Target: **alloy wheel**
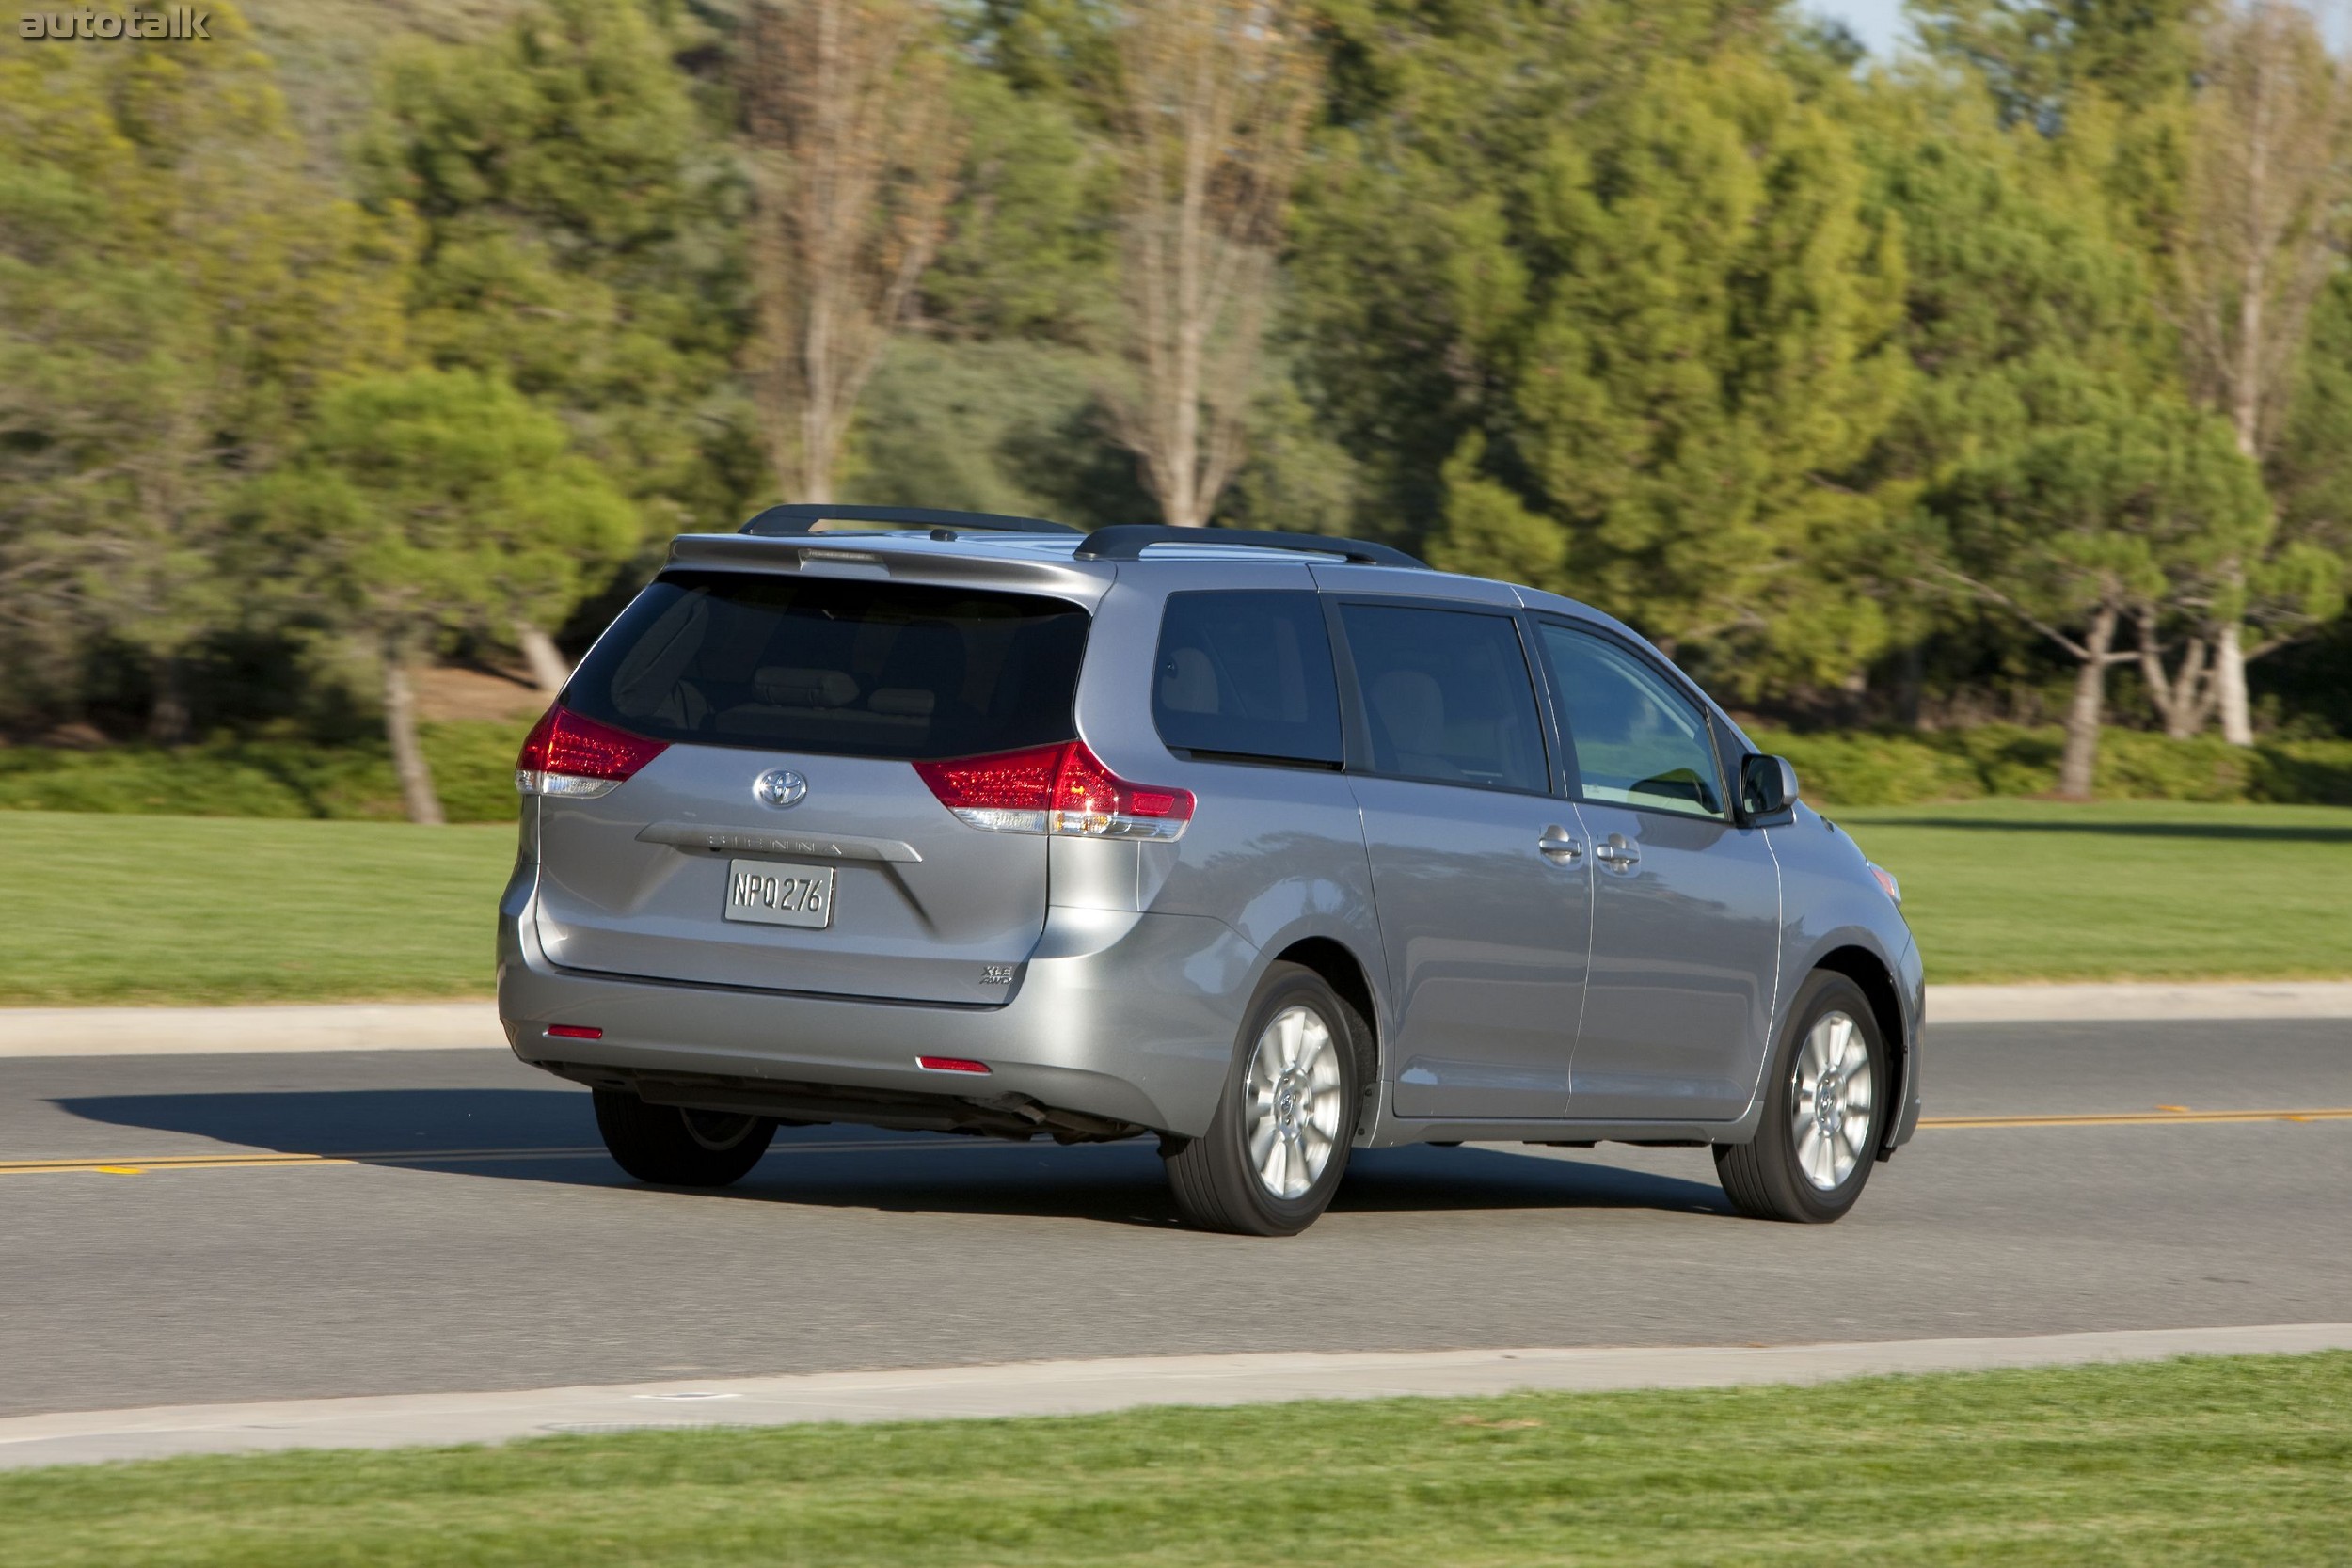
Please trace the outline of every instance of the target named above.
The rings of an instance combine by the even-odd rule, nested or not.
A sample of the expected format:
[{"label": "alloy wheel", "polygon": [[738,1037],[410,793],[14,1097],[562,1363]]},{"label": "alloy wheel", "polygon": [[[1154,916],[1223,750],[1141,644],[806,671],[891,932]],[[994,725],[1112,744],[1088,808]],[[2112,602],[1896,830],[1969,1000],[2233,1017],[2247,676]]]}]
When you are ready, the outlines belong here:
[{"label": "alloy wheel", "polygon": [[1263,1190],[1280,1199],[1297,1199],[1313,1188],[1330,1164],[1343,1117],[1340,1052],[1328,1023],[1311,1007],[1292,1005],[1276,1014],[1258,1035],[1246,1074],[1248,1160]]},{"label": "alloy wheel", "polygon": [[1842,1010],[1822,1013],[1808,1032],[1794,1065],[1789,1105],[1796,1163],[1815,1189],[1828,1193],[1842,1186],[1867,1154],[1875,1101],[1875,1083],[1867,1045],[1855,1021]]}]

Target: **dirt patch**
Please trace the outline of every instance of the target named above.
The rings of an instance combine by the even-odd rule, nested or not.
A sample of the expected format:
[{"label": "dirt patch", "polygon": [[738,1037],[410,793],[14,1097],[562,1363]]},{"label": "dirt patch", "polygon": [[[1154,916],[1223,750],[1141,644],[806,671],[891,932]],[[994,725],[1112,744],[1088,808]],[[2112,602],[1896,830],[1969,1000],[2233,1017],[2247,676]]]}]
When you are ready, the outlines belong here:
[{"label": "dirt patch", "polygon": [[505,673],[472,667],[437,667],[421,672],[418,683],[419,716],[425,721],[511,721],[532,718],[545,709],[548,702],[533,684],[518,673]]}]

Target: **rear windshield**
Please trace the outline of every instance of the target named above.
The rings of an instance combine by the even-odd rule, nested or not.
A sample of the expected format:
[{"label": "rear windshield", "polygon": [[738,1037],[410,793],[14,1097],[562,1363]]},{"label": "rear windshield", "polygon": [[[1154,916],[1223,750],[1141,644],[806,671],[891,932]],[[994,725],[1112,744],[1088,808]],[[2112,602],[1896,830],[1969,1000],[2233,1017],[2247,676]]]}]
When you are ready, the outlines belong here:
[{"label": "rear windshield", "polygon": [[634,599],[580,668],[566,691],[565,705],[586,716],[653,738],[700,744],[908,760],[974,755],[1074,738],[1073,701],[1089,624],[1087,611],[1066,601],[1013,594],[901,583],[720,572],[675,571],[665,574]]}]

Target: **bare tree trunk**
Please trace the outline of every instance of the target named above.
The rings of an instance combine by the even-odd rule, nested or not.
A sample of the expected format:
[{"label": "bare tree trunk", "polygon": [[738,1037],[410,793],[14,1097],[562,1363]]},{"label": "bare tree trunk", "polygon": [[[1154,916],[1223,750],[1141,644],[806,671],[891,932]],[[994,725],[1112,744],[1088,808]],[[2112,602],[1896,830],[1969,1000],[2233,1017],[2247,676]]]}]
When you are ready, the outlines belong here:
[{"label": "bare tree trunk", "polygon": [[2213,651],[2201,637],[2187,638],[2177,673],[2168,673],[2158,631],[2159,610],[2153,604],[2142,604],[2135,613],[2138,630],[2137,653],[2144,685],[2169,738],[2190,739],[2203,731],[2214,711],[2217,691],[2218,662],[2208,662]]},{"label": "bare tree trunk", "polygon": [[1109,395],[1115,434],[1134,453],[1168,524],[1203,526],[1243,459],[1243,430],[1274,283],[1274,254],[1303,146],[1315,76],[1304,19],[1291,0],[1154,0],[1130,8],[1119,28],[1119,80],[1110,113],[1120,137],[1125,181],[1121,278],[1127,308],[1119,324],[1131,381]]},{"label": "bare tree trunk", "polygon": [[2217,637],[2215,673],[2224,739],[2232,745],[2249,746],[2253,744],[2249,688],[2247,682],[2242,623],[2232,621],[2219,627]]},{"label": "bare tree trunk", "polygon": [[445,820],[420,737],[410,657],[405,639],[388,634],[381,647],[386,730],[409,821],[422,825],[442,825]]},{"label": "bare tree trunk", "polygon": [[156,745],[175,745],[187,738],[190,721],[183,661],[175,655],[165,655],[156,660],[153,674],[154,688],[147,729],[147,738]]},{"label": "bare tree trunk", "polygon": [[517,620],[514,628],[516,642],[536,685],[551,702],[558,697],[570,675],[570,668],[551,637],[534,624]]},{"label": "bare tree trunk", "polygon": [[858,402],[939,243],[961,151],[951,122],[935,13],[926,0],[755,0],[745,29],[743,100],[756,215],[750,247],[757,304],[750,378],[777,484],[787,499],[819,502],[834,499],[833,476]]},{"label": "bare tree trunk", "polygon": [[2086,800],[2092,795],[2101,727],[2104,716],[2105,676],[2119,616],[2115,608],[2103,605],[2093,615],[2082,646],[2087,656],[2079,665],[2075,691],[2066,719],[2058,793],[2065,799]]}]

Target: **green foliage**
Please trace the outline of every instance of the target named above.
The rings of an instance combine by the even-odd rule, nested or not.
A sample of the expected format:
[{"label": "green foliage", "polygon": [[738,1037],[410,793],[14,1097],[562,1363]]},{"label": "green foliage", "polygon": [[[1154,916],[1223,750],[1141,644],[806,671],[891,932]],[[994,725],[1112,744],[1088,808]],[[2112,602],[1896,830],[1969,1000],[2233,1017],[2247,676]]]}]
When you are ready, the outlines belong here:
[{"label": "green foliage", "polygon": [[323,398],[297,460],[255,486],[253,545],[267,557],[288,561],[306,605],[326,609],[335,625],[366,628],[409,657],[450,633],[502,630],[520,619],[556,625],[598,576],[627,556],[639,539],[636,512],[596,465],[576,454],[561,423],[503,383],[468,371],[426,371],[354,381]]},{"label": "green foliage", "polygon": [[2251,572],[2249,610],[2261,621],[2301,627],[2342,615],[2352,573],[2352,274],[2339,273],[2328,282],[2315,303],[2280,440],[2265,465],[2265,476],[2278,511],[2278,533],[2271,551]]},{"label": "green foliage", "polygon": [[959,115],[965,131],[963,165],[945,242],[923,283],[924,312],[932,322],[961,336],[990,339],[1028,339],[1073,344],[1087,341],[1115,308],[1117,170],[1111,149],[1082,121],[1079,105],[1065,95],[1019,89],[1004,72],[966,67],[953,77]]},{"label": "green foliage", "polygon": [[1885,515],[1877,499],[1826,481],[1859,462],[1900,399],[1906,369],[1895,340],[1903,272],[1898,233],[1866,199],[1865,174],[1839,117],[1773,67],[1762,8],[1686,5],[1565,16],[1529,6],[1464,12],[1410,9],[1404,28],[1380,7],[1335,11],[1342,94],[1365,100],[1363,115],[1332,136],[1327,168],[1304,192],[1300,245],[1310,380],[1369,480],[1449,566],[1514,574],[1600,604],[1745,685],[1769,675],[1834,681],[1877,653],[1885,627],[1855,573]]},{"label": "green foliage", "polygon": [[[2185,392],[2173,282],[2199,119],[2195,67],[2216,0],[1916,0],[1926,57],[1874,64],[1789,0],[1310,0],[1325,81],[1240,469],[1218,522],[1392,538],[1442,565],[1551,587],[1625,616],[1721,689],[1815,721],[2033,710],[2106,610],[2174,651],[2242,611],[2263,659],[2271,723],[2336,726],[2352,523],[2352,281],[2322,291],[2275,447],[2257,474]],[[218,7],[207,48],[32,47],[0,60],[0,729],[18,736],[81,721],[164,736],[342,705],[336,662],[354,637],[490,648],[607,612],[645,539],[735,524],[771,487],[746,389],[748,192],[734,137],[741,8],[732,0],[306,0],[248,19]],[[961,171],[943,244],[856,417],[841,486],[849,499],[986,507],[1102,524],[1154,515],[1104,410],[1122,368],[1093,351],[1120,309],[1116,130],[1104,117],[1122,9],[1114,0],[971,0],[946,8]],[[2271,749],[2213,789],[2308,793],[2312,768]],[[1944,786],[1942,752],[1896,792]],[[258,703],[222,675],[264,667]]]},{"label": "green foliage", "polygon": [[423,221],[424,242],[407,303],[417,349],[434,364],[503,378],[532,399],[560,412],[580,444],[667,531],[733,525],[755,471],[747,422],[730,375],[745,316],[739,177],[715,149],[717,132],[670,56],[683,42],[636,0],[540,0],[493,38],[469,45],[406,44],[390,52],[383,67],[376,122],[358,151],[358,171],[373,203],[411,207]]},{"label": "green foliage", "polygon": [[[1987,725],[1961,731],[1812,734],[1759,732],[1753,736],[1766,751],[1788,756],[1797,768],[1806,798],[1836,806],[1899,806],[1985,798],[2047,795],[2057,787],[2062,737],[2058,730]],[[2103,800],[2352,805],[2352,741],[2264,739],[2251,749],[2230,746],[2215,736],[2179,741],[2153,733],[2109,729],[2102,736],[2093,795]]]},{"label": "green foliage", "polygon": [[2054,133],[2085,93],[2095,93],[2136,110],[2158,104],[2185,91],[2199,64],[2198,29],[2216,10],[2215,0],[2140,0],[2121,6],[2110,0],[1910,0],[1909,8],[1921,40],[1932,55],[1964,64],[1982,76],[2006,119]]},{"label": "green foliage", "polygon": [[[2079,642],[2092,612],[2146,610],[2153,624],[2230,593],[2230,564],[2254,554],[2270,529],[2268,502],[2253,467],[2237,454],[2226,423],[2192,409],[2181,387],[2146,259],[2137,253],[2093,169],[2029,129],[2001,131],[1984,102],[1929,81],[1874,93],[1865,144],[1885,201],[1900,215],[1909,261],[1905,341],[1916,371],[1908,402],[1879,440],[1862,474],[1891,496],[1907,484],[1917,498],[1906,564],[1915,582],[2047,637]],[[1910,619],[1924,631],[1935,613],[1916,594]]]},{"label": "green foliage", "polygon": [[[1662,641],[1744,654],[1724,670],[1740,685],[1767,671],[1826,684],[1868,661],[1884,641],[1883,618],[1851,575],[1882,518],[1872,499],[1821,480],[1857,465],[1900,399],[1905,367],[1893,339],[1903,276],[1894,231],[1865,207],[1863,171],[1844,130],[1756,55],[1729,52],[1701,66],[1665,62],[1601,125],[1556,135],[1539,155],[1523,195],[1525,215],[1492,233],[1497,252],[1478,266],[1465,314],[1509,402],[1491,437],[1511,450],[1491,470],[1522,475],[1530,499],[1568,531],[1565,563],[1538,586],[1569,591],[1642,625]],[[1448,529],[1449,554],[1473,566]]]},{"label": "green foliage", "polygon": [[29,678],[0,690],[0,720],[45,703],[72,703],[81,671],[101,647],[126,647],[158,665],[158,708],[178,700],[167,671],[206,634],[235,621],[237,587],[220,572],[227,523],[242,476],[265,468],[293,443],[320,388],[331,379],[396,362],[403,349],[397,288],[411,240],[401,210],[370,217],[305,170],[270,69],[233,6],[212,11],[213,40],[202,48],[32,47],[0,59],[0,648]]},{"label": "green foliage", "polygon": [[[181,747],[128,745],[91,751],[33,746],[0,748],[0,810],[143,815],[396,821],[405,814],[389,753],[380,737],[327,747],[296,735],[222,737]],[[449,819],[460,822],[510,822],[517,814],[513,768],[527,725],[469,720],[421,725],[422,743]]]}]

